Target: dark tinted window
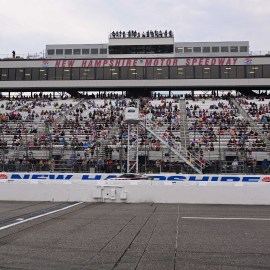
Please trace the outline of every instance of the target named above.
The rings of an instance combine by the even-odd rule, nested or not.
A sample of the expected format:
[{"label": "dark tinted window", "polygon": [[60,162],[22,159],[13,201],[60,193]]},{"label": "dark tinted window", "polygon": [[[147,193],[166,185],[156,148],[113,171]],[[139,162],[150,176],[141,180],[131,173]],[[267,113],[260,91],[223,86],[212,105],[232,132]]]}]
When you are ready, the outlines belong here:
[{"label": "dark tinted window", "polygon": [[82,49],[82,53],[83,55],[87,55],[90,54],[90,50],[88,49]]},{"label": "dark tinted window", "polygon": [[63,49],[56,49],[56,55],[63,55]]},{"label": "dark tinted window", "polygon": [[45,68],[41,68],[39,71],[39,80],[47,80],[47,69]]},{"label": "dark tinted window", "polygon": [[49,68],[48,71],[48,80],[55,80],[56,79],[55,74],[55,68]]},{"label": "dark tinted window", "polygon": [[105,48],[101,48],[100,50],[100,54],[107,54],[107,49]]},{"label": "dark tinted window", "polygon": [[71,78],[71,69],[69,68],[64,68],[63,73],[63,80],[70,80]]},{"label": "dark tinted window", "polygon": [[201,53],[201,47],[194,47],[193,50],[194,53]]},{"label": "dark tinted window", "polygon": [[73,49],[73,54],[76,55],[80,55],[81,53],[81,49]]},{"label": "dark tinted window", "polygon": [[227,46],[222,46],[221,48],[221,52],[229,52],[229,47]]},{"label": "dark tinted window", "polygon": [[203,47],[203,53],[210,53],[210,47]]},{"label": "dark tinted window", "polygon": [[16,69],[16,80],[24,80],[24,69],[20,68]]},{"label": "dark tinted window", "polygon": [[8,69],[3,68],[1,74],[1,80],[4,81],[8,80]]},{"label": "dark tinted window", "polygon": [[231,46],[230,48],[230,52],[238,52],[238,46]]},{"label": "dark tinted window", "polygon": [[53,49],[48,49],[47,52],[48,55],[54,55],[55,54],[55,50]]},{"label": "dark tinted window", "polygon": [[212,47],[212,52],[214,53],[218,53],[220,50],[220,48],[215,46],[216,47]]},{"label": "dark tinted window", "polygon": [[32,78],[32,69],[30,68],[26,68],[25,71],[25,80],[31,80]]},{"label": "dark tinted window", "polygon": [[72,49],[65,49],[65,55],[72,55]]},{"label": "dark tinted window", "polygon": [[14,81],[15,79],[16,69],[12,68],[10,70],[9,68],[9,73],[8,80],[10,81]]},{"label": "dark tinted window", "polygon": [[92,50],[91,48],[91,54],[98,54],[98,49],[97,48],[93,48]]}]

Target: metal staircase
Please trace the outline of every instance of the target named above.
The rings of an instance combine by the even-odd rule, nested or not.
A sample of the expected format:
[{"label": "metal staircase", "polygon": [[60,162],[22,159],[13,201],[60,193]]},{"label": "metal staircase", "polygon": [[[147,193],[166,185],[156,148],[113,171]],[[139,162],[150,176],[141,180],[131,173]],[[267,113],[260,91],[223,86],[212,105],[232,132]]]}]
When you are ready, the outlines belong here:
[{"label": "metal staircase", "polygon": [[139,124],[140,125],[148,131],[155,137],[163,144],[165,145],[177,156],[196,172],[201,174],[202,172],[202,168],[203,166],[196,157],[193,156],[186,148],[182,147],[180,147],[176,148],[176,146],[174,142],[169,142],[164,138],[159,135],[147,125],[147,122],[145,123],[141,121]]},{"label": "metal staircase", "polygon": [[54,124],[61,122],[65,119],[68,114],[69,116],[69,113],[77,109],[77,107],[78,109],[80,105],[86,102],[86,99],[81,99],[77,104],[70,108],[61,115],[57,117],[54,121]]}]

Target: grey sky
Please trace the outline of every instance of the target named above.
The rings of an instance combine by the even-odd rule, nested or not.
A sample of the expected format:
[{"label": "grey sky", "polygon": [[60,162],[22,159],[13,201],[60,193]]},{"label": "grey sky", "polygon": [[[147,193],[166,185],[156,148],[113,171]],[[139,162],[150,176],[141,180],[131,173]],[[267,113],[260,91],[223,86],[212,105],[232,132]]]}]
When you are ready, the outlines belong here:
[{"label": "grey sky", "polygon": [[249,40],[252,51],[270,51],[270,0],[228,0],[224,1],[218,0],[131,0],[48,0],[44,1],[36,0],[0,0],[0,55],[10,54],[13,49],[18,54],[34,53],[43,51],[46,44],[86,43],[108,43],[108,32],[115,30],[136,30],[141,32],[149,30],[173,30],[175,34],[175,41],[230,41]]}]

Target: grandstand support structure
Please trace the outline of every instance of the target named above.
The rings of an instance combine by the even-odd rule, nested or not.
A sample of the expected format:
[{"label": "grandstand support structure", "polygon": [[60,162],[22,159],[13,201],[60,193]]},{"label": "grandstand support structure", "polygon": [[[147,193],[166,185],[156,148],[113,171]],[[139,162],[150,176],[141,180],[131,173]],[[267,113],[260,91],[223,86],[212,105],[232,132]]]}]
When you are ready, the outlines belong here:
[{"label": "grandstand support structure", "polygon": [[[128,123],[128,132],[127,151],[127,173],[133,172],[131,171],[134,169],[137,174],[139,170],[139,157],[138,159],[139,151],[139,142],[138,138],[139,134],[139,126],[138,124],[134,124]],[[135,137],[136,137],[135,141],[131,142],[130,140],[131,136],[131,132],[132,128],[134,131],[134,128],[136,133]],[[135,153],[133,161],[131,157],[131,156],[134,151],[135,149]]]},{"label": "grandstand support structure", "polygon": [[171,147],[167,141],[160,136],[153,130],[146,125],[147,124],[141,121],[139,124],[140,125],[148,131],[162,143],[165,145],[177,156],[191,168],[196,172],[200,174],[202,173],[202,164],[189,152],[188,152],[186,148],[182,147],[181,148],[177,150],[173,147]]}]

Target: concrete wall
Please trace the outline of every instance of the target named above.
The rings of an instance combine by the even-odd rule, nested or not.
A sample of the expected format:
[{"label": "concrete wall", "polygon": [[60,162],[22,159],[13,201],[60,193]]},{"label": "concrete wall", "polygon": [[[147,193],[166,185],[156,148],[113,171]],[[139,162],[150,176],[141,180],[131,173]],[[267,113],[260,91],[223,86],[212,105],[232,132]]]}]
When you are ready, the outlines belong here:
[{"label": "concrete wall", "polygon": [[[234,178],[230,181],[202,181],[202,176],[198,177],[196,181],[171,181],[167,180],[163,181],[158,180],[146,181],[133,181],[99,180],[84,181],[79,179],[67,180],[47,180],[45,179],[11,180],[8,174],[4,174],[9,178],[1,179],[0,184],[0,200],[31,201],[74,201],[97,202],[116,202],[139,203],[147,202],[162,203],[184,203],[215,204],[241,204],[264,205],[270,205],[270,183],[262,181],[254,182],[243,182]],[[23,176],[30,174],[21,174]],[[189,176],[185,179],[191,179]],[[219,178],[221,180],[226,178]]]}]

